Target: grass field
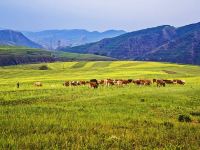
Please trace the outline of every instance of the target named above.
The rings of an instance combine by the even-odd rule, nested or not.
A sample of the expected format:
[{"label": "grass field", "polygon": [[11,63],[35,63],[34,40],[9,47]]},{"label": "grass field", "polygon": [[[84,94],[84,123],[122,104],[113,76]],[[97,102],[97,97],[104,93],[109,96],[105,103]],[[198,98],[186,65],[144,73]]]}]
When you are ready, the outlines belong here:
[{"label": "grass field", "polygon": [[[39,67],[44,64],[26,65],[22,65],[6,67],[0,67],[0,149],[102,149],[184,149],[186,150],[191,149],[198,150],[200,147],[200,66],[180,65],[165,63],[145,62],[117,61],[115,62],[79,62],[55,63],[47,64],[50,70],[39,70]],[[174,79],[182,79],[186,80],[186,85],[168,85],[165,87],[159,88],[154,85],[147,87],[132,85],[121,87],[101,87],[97,89],[92,89],[87,86],[77,87],[63,87],[62,82],[69,80],[88,80],[93,78],[100,79],[110,78],[119,79],[151,79],[155,78]],[[192,122],[178,122],[179,115],[188,115],[192,120]],[[45,85],[42,87],[33,87],[34,81],[40,81]],[[16,88],[16,82],[20,82],[20,89]]]}]

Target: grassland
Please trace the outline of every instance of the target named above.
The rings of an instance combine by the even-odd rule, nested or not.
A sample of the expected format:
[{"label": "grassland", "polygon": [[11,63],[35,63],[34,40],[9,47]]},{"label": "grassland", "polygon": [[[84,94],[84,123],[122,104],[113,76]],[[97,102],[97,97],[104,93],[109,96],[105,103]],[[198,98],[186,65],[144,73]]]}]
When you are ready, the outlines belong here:
[{"label": "grassland", "polygon": [[[180,65],[165,63],[145,62],[117,61],[115,62],[83,62],[51,63],[47,64],[50,70],[38,70],[42,64],[13,66],[0,68],[0,149],[188,149],[198,150],[200,146],[200,66]],[[169,85],[164,88],[159,88],[154,85],[147,87],[131,85],[123,87],[101,87],[94,90],[86,86],[78,87],[63,87],[62,82],[68,80],[88,80],[93,78],[100,79],[108,78],[139,79],[165,78],[166,79],[182,79],[186,80],[186,85],[182,86],[178,85]],[[192,122],[187,123],[177,121],[180,114],[191,116]],[[42,87],[33,87],[34,81],[41,81],[45,85]],[[16,82],[20,82],[20,88],[16,89]]]}]

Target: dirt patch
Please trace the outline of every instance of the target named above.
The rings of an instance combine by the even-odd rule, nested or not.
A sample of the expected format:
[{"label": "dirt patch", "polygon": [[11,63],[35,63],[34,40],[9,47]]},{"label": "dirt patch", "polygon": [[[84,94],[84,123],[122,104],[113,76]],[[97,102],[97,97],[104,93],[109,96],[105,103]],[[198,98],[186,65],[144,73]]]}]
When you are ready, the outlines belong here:
[{"label": "dirt patch", "polygon": [[166,70],[164,70],[162,71],[168,74],[177,74],[177,72]]}]

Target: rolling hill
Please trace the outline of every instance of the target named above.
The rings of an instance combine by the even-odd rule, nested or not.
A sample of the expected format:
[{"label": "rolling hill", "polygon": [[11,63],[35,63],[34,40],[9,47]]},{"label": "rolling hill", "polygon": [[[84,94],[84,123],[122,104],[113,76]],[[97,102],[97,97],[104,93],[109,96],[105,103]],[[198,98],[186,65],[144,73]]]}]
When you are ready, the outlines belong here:
[{"label": "rolling hill", "polygon": [[91,32],[86,30],[80,29],[75,29],[71,30],[48,30],[37,32],[23,32],[24,35],[35,42],[38,43],[47,49],[55,49],[59,47],[70,46],[68,47],[80,45],[88,43],[95,42],[101,40],[105,38],[109,38],[118,36],[125,33],[125,31],[121,30],[110,30],[103,32],[99,32],[95,31]]},{"label": "rolling hill", "polygon": [[65,61],[87,61],[102,60],[100,61],[115,60],[113,59],[108,57],[100,56],[89,54],[81,54],[62,52],[52,51],[48,51],[40,49],[38,49],[23,47],[4,46],[0,46],[0,66],[14,65],[23,64],[33,63],[46,62]]},{"label": "rolling hill", "polygon": [[24,46],[34,48],[42,48],[42,46],[30,40],[26,37],[20,32],[15,31],[11,30],[0,30],[0,45],[16,46]]},{"label": "rolling hill", "polygon": [[142,30],[129,33],[113,38],[104,39],[98,42],[70,48],[64,48],[60,50],[71,52],[96,54],[113,57],[115,58],[124,60],[125,59],[135,60],[162,61],[181,63],[196,64],[200,64],[200,23],[195,23],[197,24],[193,24],[178,28],[172,26],[166,25]]}]

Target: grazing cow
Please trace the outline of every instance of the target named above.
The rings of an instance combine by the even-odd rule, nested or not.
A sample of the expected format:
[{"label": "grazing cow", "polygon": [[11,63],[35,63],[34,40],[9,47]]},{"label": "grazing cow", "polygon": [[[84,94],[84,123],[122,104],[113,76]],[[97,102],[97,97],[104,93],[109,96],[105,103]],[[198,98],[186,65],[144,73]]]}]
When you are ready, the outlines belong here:
[{"label": "grazing cow", "polygon": [[80,81],[80,83],[79,81],[80,85],[86,85],[87,84],[86,81]]},{"label": "grazing cow", "polygon": [[153,83],[156,83],[157,79],[153,79]]},{"label": "grazing cow", "polygon": [[137,79],[139,80],[133,80],[133,83],[137,85],[151,85],[152,84],[151,80],[141,80]]},{"label": "grazing cow", "polygon": [[114,85],[114,80],[110,79],[105,79],[104,82],[105,85],[108,86]]},{"label": "grazing cow", "polygon": [[70,82],[69,81],[65,81],[63,84],[63,86],[67,86],[66,87],[70,86]]},{"label": "grazing cow", "polygon": [[104,84],[104,80],[98,80],[98,84],[103,85]]},{"label": "grazing cow", "polygon": [[126,85],[130,83],[130,81],[126,80],[122,80],[123,84]]},{"label": "grazing cow", "polygon": [[76,86],[80,85],[79,81],[70,81],[69,84],[70,82],[70,86]]},{"label": "grazing cow", "polygon": [[89,84],[90,82],[91,81],[86,81],[86,84]]},{"label": "grazing cow", "polygon": [[161,80],[156,80],[157,86],[157,87],[161,87],[161,86],[165,87],[166,84],[165,81]]},{"label": "grazing cow", "polygon": [[95,79],[91,79],[90,82],[90,87],[95,89],[98,88],[99,85],[97,80]]},{"label": "grazing cow", "polygon": [[128,79],[128,82],[131,83],[133,82],[133,79]]},{"label": "grazing cow", "polygon": [[141,80],[137,79],[138,80],[133,80],[132,82],[137,85],[141,85]]},{"label": "grazing cow", "polygon": [[123,86],[123,81],[121,80],[117,80],[115,81],[117,86]]},{"label": "grazing cow", "polygon": [[152,81],[150,80],[143,80],[144,85],[146,85],[150,86],[152,83]]},{"label": "grazing cow", "polygon": [[178,79],[174,80],[173,79],[174,83],[182,85],[185,85],[185,81],[183,80],[176,80]]},{"label": "grazing cow", "polygon": [[176,83],[172,80],[162,80],[167,84],[173,84]]},{"label": "grazing cow", "polygon": [[40,82],[35,82],[34,85],[38,87],[41,87],[42,85],[42,83]]}]

